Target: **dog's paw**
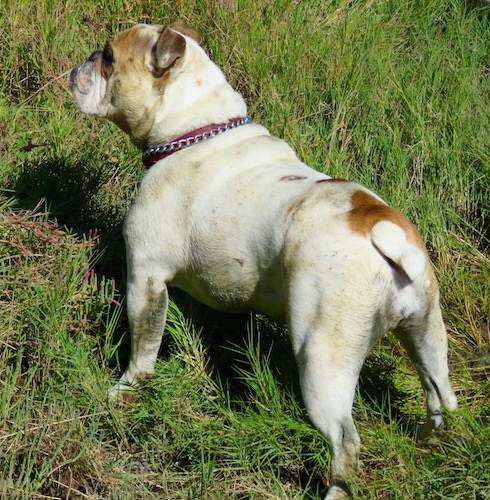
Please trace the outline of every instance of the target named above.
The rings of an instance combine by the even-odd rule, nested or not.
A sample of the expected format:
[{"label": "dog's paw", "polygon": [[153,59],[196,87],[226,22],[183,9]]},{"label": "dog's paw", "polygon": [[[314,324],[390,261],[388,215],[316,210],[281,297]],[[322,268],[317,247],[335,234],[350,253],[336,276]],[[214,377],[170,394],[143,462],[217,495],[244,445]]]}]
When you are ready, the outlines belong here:
[{"label": "dog's paw", "polygon": [[333,484],[328,490],[326,496],[324,500],[347,500],[351,498],[348,492],[348,487],[344,484]]},{"label": "dog's paw", "polygon": [[417,443],[422,446],[426,446],[431,447],[438,446],[450,440],[451,440],[451,432],[443,428],[433,429],[429,426],[425,425],[420,425],[418,431],[416,435]]},{"label": "dog's paw", "polygon": [[111,401],[122,404],[130,402],[134,400],[136,396],[136,389],[132,385],[122,382],[117,382],[108,392],[108,399]]}]

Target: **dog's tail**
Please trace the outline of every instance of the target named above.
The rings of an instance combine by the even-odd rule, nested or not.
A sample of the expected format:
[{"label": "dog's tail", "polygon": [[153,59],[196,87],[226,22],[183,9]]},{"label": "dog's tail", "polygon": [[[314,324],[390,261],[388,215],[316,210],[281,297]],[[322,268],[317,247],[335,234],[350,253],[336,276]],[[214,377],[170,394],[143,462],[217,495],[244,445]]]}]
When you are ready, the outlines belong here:
[{"label": "dog's tail", "polygon": [[427,264],[426,254],[422,249],[408,241],[405,231],[399,226],[389,220],[384,220],[377,223],[372,227],[370,235],[371,241],[378,251],[403,271],[412,282],[425,271]]}]

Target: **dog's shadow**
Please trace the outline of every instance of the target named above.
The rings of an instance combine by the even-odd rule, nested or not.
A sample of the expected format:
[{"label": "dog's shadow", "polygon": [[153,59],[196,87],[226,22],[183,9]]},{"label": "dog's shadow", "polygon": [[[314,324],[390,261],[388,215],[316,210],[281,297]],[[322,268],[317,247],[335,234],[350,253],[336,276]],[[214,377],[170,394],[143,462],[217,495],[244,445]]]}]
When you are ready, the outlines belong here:
[{"label": "dog's shadow", "polygon": [[21,167],[21,172],[15,185],[15,192],[18,208],[31,211],[46,212],[50,218],[56,220],[60,228],[70,231],[79,239],[91,237],[97,233],[96,248],[98,256],[95,266],[97,273],[114,280],[119,284],[124,283],[125,253],[122,231],[123,219],[133,193],[126,193],[119,197],[116,205],[105,202],[100,194],[102,189],[109,190],[111,173],[105,166],[95,168],[89,151],[82,157],[74,161],[61,156],[40,161],[26,161]]},{"label": "dog's shadow", "polygon": [[[240,368],[251,369],[251,360],[255,356],[259,356],[272,372],[279,388],[284,388],[303,405],[296,363],[287,328],[260,315],[247,314],[243,315],[228,314],[213,310],[193,300],[182,292],[172,290],[172,295],[185,315],[190,318],[195,329],[200,332],[204,346],[212,372],[227,381],[227,387],[239,398],[247,392]],[[388,336],[382,341],[383,345],[376,346],[369,355],[363,366],[358,383],[358,397],[362,400],[362,404],[381,416],[387,423],[395,421],[403,433],[412,434],[416,426],[416,422],[412,416],[406,414],[402,408],[412,396],[395,382],[400,379],[396,360],[390,352],[399,348],[392,344],[398,342]],[[257,350],[251,343],[257,343]]]},{"label": "dog's shadow", "polygon": [[32,210],[39,206],[42,199],[49,211],[51,217],[56,218],[68,226],[81,227],[80,221],[85,219],[90,211],[91,201],[100,186],[102,175],[102,169],[95,171],[87,168],[88,161],[81,160],[73,162],[61,157],[38,162],[34,161],[26,161],[21,167],[21,172],[15,187],[16,196],[22,208]]}]

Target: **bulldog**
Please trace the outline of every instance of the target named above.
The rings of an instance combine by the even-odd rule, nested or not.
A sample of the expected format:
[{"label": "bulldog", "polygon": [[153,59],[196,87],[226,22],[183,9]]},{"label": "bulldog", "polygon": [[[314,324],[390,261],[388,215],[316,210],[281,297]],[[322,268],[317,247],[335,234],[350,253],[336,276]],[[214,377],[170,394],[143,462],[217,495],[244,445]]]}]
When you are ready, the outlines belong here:
[{"label": "bulldog", "polygon": [[144,379],[153,374],[166,319],[169,287],[178,287],[205,304],[222,311],[257,311],[287,324],[295,356],[304,404],[312,424],[331,441],[331,481],[325,499],[345,498],[358,470],[360,439],[353,422],[352,407],[360,370],[373,344],[389,329],[400,339],[417,370],[427,400],[427,419],[419,434],[426,438],[443,424],[441,406],[453,411],[458,404],[448,378],[447,337],[440,309],[438,285],[423,240],[414,226],[402,215],[369,190],[353,182],[330,177],[303,164],[288,145],[248,118],[246,104],[203,50],[199,34],[180,22],[165,26],[138,25],[120,34],[71,72],[71,90],[77,106],[83,113],[108,118],[123,130],[141,151],[147,170],[123,225],[128,265],[127,301],[132,343],[129,365],[117,384],[110,391],[110,397],[124,399]]}]

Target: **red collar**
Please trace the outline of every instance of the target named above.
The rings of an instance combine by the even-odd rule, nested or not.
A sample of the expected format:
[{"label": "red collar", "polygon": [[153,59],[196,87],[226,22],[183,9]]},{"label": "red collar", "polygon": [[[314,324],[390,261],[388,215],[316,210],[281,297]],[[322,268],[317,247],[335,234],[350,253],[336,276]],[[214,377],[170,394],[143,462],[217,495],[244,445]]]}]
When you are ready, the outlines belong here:
[{"label": "red collar", "polygon": [[167,157],[176,152],[203,141],[221,134],[227,131],[249,123],[251,122],[247,116],[243,118],[235,118],[225,123],[219,124],[211,124],[192,131],[172,141],[162,145],[150,148],[143,153],[143,164],[149,169],[157,162]]}]

